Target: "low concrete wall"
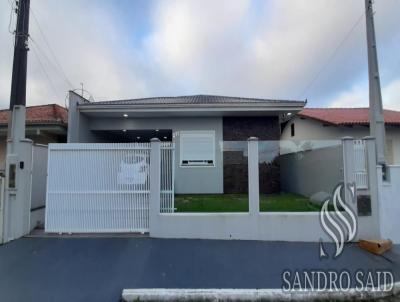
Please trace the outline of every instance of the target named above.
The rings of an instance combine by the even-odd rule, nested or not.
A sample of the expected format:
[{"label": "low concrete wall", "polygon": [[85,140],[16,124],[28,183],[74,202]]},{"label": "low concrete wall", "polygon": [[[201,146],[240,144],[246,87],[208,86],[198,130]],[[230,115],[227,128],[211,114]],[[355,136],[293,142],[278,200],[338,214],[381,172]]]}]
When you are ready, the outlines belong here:
[{"label": "low concrete wall", "polygon": [[319,212],[314,212],[310,213],[261,213],[257,214],[243,213],[177,213],[159,214],[150,225],[150,236],[158,238],[211,239],[226,239],[252,240],[287,241],[318,242],[321,238],[324,241],[330,241],[320,225],[319,216]]},{"label": "low concrete wall", "polygon": [[381,237],[385,239],[391,239],[395,243],[400,244],[400,231],[399,233],[400,225],[399,219],[400,215],[400,166],[388,166],[389,178],[387,182],[382,181],[382,168],[378,166],[378,173],[379,207],[379,211],[381,230]]},{"label": "low concrete wall", "polygon": [[305,151],[285,154],[280,156],[279,160],[281,171],[281,187],[282,191],[287,192],[294,193],[309,197],[314,194],[322,191],[330,194],[337,184],[343,181],[343,160],[342,145],[335,146]]}]

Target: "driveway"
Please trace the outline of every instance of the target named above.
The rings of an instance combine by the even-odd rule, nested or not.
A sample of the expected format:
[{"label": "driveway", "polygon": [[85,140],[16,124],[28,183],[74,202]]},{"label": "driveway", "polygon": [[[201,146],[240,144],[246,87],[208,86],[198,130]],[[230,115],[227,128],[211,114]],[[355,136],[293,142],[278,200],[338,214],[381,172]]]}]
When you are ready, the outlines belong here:
[{"label": "driveway", "polygon": [[280,288],[282,284],[281,276],[284,269],[346,269],[351,272],[361,269],[389,269],[393,271],[397,282],[400,277],[400,247],[397,246],[383,257],[372,255],[354,245],[348,245],[338,259],[319,259],[319,246],[315,243],[297,243],[244,241],[182,240],[139,238],[23,238],[0,247],[0,301],[17,302],[92,301],[101,302],[119,301],[123,288]]}]

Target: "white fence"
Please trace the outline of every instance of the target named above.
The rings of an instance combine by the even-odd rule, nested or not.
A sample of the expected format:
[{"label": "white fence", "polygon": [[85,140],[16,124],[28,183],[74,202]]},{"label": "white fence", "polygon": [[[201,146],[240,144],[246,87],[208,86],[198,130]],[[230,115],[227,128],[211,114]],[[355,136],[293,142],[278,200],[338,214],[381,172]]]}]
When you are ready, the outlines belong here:
[{"label": "white fence", "polygon": [[161,212],[166,213],[170,213],[174,212],[174,182],[175,158],[174,153],[174,143],[168,142],[162,142],[161,145],[161,178],[160,203],[160,208]]},{"label": "white fence", "polygon": [[358,189],[367,189],[368,187],[368,176],[366,156],[366,145],[365,140],[354,140],[354,156],[355,178],[356,184]]},{"label": "white fence", "polygon": [[[150,154],[150,143],[132,143],[130,144],[49,144],[49,151],[45,231],[50,232],[147,232],[149,228],[149,205],[150,183],[149,176]],[[173,145],[164,143],[162,147],[163,168],[162,187],[162,206],[163,212],[173,212],[173,166],[171,162],[173,158]]]}]

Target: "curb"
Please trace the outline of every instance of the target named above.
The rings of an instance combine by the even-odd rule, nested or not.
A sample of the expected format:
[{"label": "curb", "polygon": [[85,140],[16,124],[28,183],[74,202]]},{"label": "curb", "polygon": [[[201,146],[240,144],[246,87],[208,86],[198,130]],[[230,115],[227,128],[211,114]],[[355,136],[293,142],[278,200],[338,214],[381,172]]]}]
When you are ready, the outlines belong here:
[{"label": "curb", "polygon": [[140,289],[124,289],[122,293],[122,300],[126,302],[133,302],[144,301],[148,302],[165,301],[177,301],[181,302],[186,301],[225,301],[229,302],[236,301],[346,301],[350,300],[357,301],[376,299],[393,298],[400,294],[400,282],[395,282],[391,291],[385,291],[381,289],[373,289],[362,291],[358,291],[354,289],[350,289],[347,291],[335,291],[331,290],[321,291],[297,291],[285,292],[280,289],[164,289],[160,288]]}]

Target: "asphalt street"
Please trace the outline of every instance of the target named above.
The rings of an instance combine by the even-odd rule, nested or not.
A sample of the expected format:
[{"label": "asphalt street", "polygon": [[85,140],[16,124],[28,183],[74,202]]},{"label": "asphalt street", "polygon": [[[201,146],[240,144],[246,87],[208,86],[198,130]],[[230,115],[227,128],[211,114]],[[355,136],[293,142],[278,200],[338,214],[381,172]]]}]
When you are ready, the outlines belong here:
[{"label": "asphalt street", "polygon": [[[384,256],[375,256],[358,248],[355,244],[347,245],[342,255],[336,259],[319,259],[319,245],[314,243],[263,242],[257,241],[182,240],[140,238],[25,238],[0,246],[0,285],[1,301],[13,302],[96,301],[119,301],[123,288],[282,288],[282,274],[285,269],[294,270],[314,269],[329,270],[347,269],[350,273],[360,269],[369,270],[392,270],[397,282],[400,277],[400,247],[396,246]],[[329,245],[327,250],[333,253],[333,245]]]}]

